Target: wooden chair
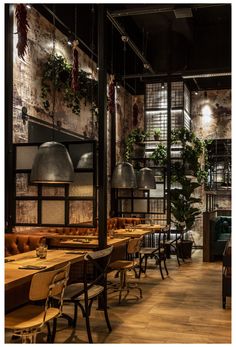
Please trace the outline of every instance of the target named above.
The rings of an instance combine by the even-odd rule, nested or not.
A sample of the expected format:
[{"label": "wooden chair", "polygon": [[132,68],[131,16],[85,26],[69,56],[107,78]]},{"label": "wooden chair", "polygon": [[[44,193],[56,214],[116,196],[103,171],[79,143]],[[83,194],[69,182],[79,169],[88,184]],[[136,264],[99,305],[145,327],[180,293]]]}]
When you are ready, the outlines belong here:
[{"label": "wooden chair", "polygon": [[[62,311],[64,290],[66,286],[68,279],[70,264],[69,262],[67,265],[58,269],[50,271],[45,271],[37,273],[32,277],[29,294],[30,303],[9,313],[5,317],[5,328],[13,331],[13,336],[20,336],[22,339],[22,343],[36,343],[36,336],[47,323],[49,329],[49,321],[53,320],[53,326],[54,336],[50,335],[50,328],[48,337],[50,341],[54,340],[56,329],[56,318],[60,316]],[[57,307],[53,307],[51,299],[55,295],[57,295],[59,304]]]},{"label": "wooden chair", "polygon": [[[139,256],[139,277],[141,276],[141,272],[146,273],[147,265],[148,258],[154,258],[156,262],[156,266],[158,264],[162,279],[164,279],[165,278],[163,274],[162,267],[162,262],[167,275],[168,275],[168,270],[166,264],[166,260],[167,258],[166,253],[166,249],[165,245],[167,234],[169,231],[170,226],[165,226],[162,230],[158,235],[158,247],[144,247],[140,249]],[[144,268],[142,267],[142,263],[144,259]]]},{"label": "wooden chair", "polygon": [[[67,286],[65,290],[64,299],[64,304],[74,304],[74,311],[73,326],[76,327],[78,306],[79,306],[86,321],[86,326],[89,343],[93,343],[91,332],[90,323],[90,314],[93,302],[96,298],[101,298],[101,309],[103,309],[107,326],[109,331],[112,330],[108,315],[107,308],[107,290],[106,277],[108,266],[110,262],[111,254],[113,250],[113,246],[102,250],[100,250],[89,253],[84,256],[83,275],[83,283],[74,283]],[[91,269],[93,269],[93,273],[91,277]]]},{"label": "wooden chair", "polygon": [[[138,238],[133,238],[128,241],[127,252],[128,257],[133,258],[130,260],[118,260],[111,263],[109,267],[111,270],[115,270],[118,271],[119,275],[119,283],[118,287],[113,291],[119,291],[119,304],[126,298],[130,291],[130,289],[135,289],[139,290],[140,298],[142,298],[142,291],[140,287],[138,287],[137,283],[132,283],[132,284],[127,281],[127,271],[133,270],[135,273],[135,277],[139,277],[137,273],[136,272],[136,265],[139,265],[138,264],[135,260],[135,256],[138,252],[139,253],[142,240],[142,237]],[[125,296],[122,298],[122,292],[126,292]]]}]

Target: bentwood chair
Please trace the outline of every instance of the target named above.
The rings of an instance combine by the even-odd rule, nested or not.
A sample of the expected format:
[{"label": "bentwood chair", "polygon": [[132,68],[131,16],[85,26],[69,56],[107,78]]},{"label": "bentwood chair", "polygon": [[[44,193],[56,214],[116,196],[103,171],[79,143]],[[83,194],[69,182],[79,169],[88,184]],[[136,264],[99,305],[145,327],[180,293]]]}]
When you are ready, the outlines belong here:
[{"label": "bentwood chair", "polygon": [[[165,278],[163,274],[162,263],[163,265],[167,275],[168,275],[168,270],[166,264],[166,258],[167,260],[166,251],[166,246],[165,244],[167,235],[169,231],[170,227],[166,225],[158,234],[158,243],[157,247],[144,247],[140,249],[139,256],[140,256],[139,261],[140,259],[139,268],[139,277],[141,276],[141,272],[146,273],[147,268],[147,264],[148,258],[154,258],[157,266],[159,267],[159,269],[162,279],[164,279]],[[144,268],[142,267],[142,263],[144,259]]]},{"label": "bentwood chair", "polygon": [[[77,320],[78,306],[79,306],[85,319],[86,323],[87,334],[89,343],[93,343],[91,332],[90,323],[90,316],[92,305],[95,299],[100,298],[101,309],[103,309],[106,322],[109,331],[112,330],[108,315],[107,308],[107,289],[106,276],[108,267],[110,262],[111,254],[113,250],[113,246],[102,250],[100,250],[89,253],[84,256],[83,269],[83,283],[74,283],[67,286],[65,290],[64,299],[64,304],[74,304],[74,310],[73,327],[76,327]],[[91,275],[91,269],[93,273]]]},{"label": "bentwood chair", "polygon": [[[39,272],[33,275],[30,286],[29,297],[30,302],[24,306],[17,309],[9,313],[5,317],[5,328],[13,331],[13,336],[20,336],[22,339],[22,343],[35,343],[37,334],[39,333],[46,324],[48,328],[48,336],[52,342],[55,338],[57,317],[61,315],[62,310],[64,290],[68,280],[70,264],[69,262],[67,265],[56,270]],[[52,297],[56,295],[59,299],[59,304],[56,308],[52,306]],[[53,319],[53,335],[50,334],[50,329],[49,322]]]},{"label": "bentwood chair", "polygon": [[[138,263],[135,258],[136,254],[139,253],[141,245],[142,239],[142,237],[138,238],[132,238],[128,241],[127,252],[128,258],[132,259],[130,260],[117,260],[111,263],[109,267],[110,267],[110,270],[114,270],[118,272],[119,274],[119,283],[118,287],[113,290],[119,292],[119,304],[127,297],[131,289],[137,289],[139,292],[139,296],[140,297],[136,296],[138,298],[142,298],[142,289],[136,284],[138,283],[131,283],[127,281],[127,272],[133,270],[136,278],[140,276],[136,273],[136,267]],[[122,292],[126,292],[125,296],[122,298]]]}]

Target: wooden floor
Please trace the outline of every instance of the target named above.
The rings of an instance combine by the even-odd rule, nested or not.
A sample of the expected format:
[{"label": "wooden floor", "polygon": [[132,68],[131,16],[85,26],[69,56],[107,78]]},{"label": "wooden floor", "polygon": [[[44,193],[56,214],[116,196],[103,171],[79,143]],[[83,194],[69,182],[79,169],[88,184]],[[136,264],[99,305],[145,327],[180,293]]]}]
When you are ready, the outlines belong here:
[{"label": "wooden floor", "polygon": [[[200,343],[231,343],[231,301],[228,297],[226,309],[222,309],[221,292],[221,262],[202,263],[202,253],[199,249],[192,254],[192,261],[187,261],[179,267],[174,256],[168,260],[169,277],[162,281],[159,272],[152,263],[146,274],[142,276],[139,281],[143,291],[143,299],[137,301],[134,297],[130,296],[130,299],[118,306],[117,294],[111,294],[108,299],[110,320],[113,328],[112,332],[108,334],[102,311],[97,311],[95,304],[91,318],[92,334],[95,343],[111,343],[150,344],[183,343],[187,344]],[[77,327],[73,332],[64,319],[58,319],[58,328],[55,343],[87,343],[84,321],[80,318]],[[45,340],[45,334],[39,334],[37,341],[42,344]],[[19,342],[11,340],[10,335],[6,334],[6,342]],[[67,305],[64,312],[71,313],[72,309]],[[114,275],[109,277],[114,281]]]}]

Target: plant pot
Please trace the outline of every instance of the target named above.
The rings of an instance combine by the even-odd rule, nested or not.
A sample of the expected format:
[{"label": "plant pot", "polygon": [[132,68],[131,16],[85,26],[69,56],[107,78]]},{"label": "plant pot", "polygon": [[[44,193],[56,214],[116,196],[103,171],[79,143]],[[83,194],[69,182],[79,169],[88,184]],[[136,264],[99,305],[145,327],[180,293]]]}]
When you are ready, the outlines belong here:
[{"label": "plant pot", "polygon": [[160,139],[160,135],[154,135],[154,140],[157,141]]},{"label": "plant pot", "polygon": [[179,256],[182,258],[183,257],[185,259],[189,259],[191,258],[192,250],[193,241],[191,240],[183,240],[178,244],[177,248],[178,247]]},{"label": "plant pot", "polygon": [[135,158],[144,158],[145,154],[145,144],[143,143],[136,143],[134,144],[133,145],[133,149],[132,156]]}]

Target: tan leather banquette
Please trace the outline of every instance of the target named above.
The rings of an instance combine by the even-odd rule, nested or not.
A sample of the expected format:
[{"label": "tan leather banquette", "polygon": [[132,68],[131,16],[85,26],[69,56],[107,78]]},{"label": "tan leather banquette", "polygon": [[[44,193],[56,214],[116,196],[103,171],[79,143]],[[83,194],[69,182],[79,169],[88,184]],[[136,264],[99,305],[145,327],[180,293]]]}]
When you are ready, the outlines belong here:
[{"label": "tan leather banquette", "polygon": [[19,253],[23,253],[28,251],[35,250],[41,242],[45,239],[43,236],[35,235],[28,235],[12,233],[11,234],[9,233],[10,234],[5,234],[5,257],[18,254]]}]

